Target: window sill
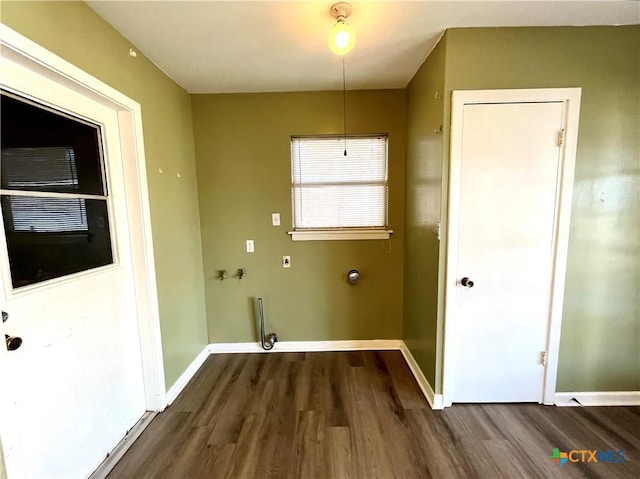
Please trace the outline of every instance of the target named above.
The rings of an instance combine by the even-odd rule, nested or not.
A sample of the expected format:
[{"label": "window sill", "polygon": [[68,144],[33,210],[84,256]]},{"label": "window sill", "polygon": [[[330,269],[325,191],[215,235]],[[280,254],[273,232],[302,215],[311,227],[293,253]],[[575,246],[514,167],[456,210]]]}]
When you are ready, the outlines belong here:
[{"label": "window sill", "polygon": [[303,231],[290,231],[288,233],[293,241],[335,240],[368,240],[389,239],[393,231],[391,230],[305,230]]}]

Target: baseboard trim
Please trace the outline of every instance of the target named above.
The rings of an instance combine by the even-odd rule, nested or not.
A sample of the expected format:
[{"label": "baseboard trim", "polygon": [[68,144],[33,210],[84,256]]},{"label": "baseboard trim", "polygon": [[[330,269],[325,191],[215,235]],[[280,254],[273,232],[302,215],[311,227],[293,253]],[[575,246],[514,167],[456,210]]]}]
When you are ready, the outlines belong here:
[{"label": "baseboard trim", "polygon": [[125,454],[129,450],[151,422],[157,414],[157,412],[147,411],[137,423],[129,430],[125,436],[109,454],[105,460],[92,472],[88,479],[105,479]]},{"label": "baseboard trim", "polygon": [[431,386],[425,377],[403,340],[346,340],[344,341],[289,341],[277,342],[272,350],[268,351],[262,349],[259,342],[231,343],[212,343],[208,345],[208,352],[212,354],[235,353],[306,352],[321,351],[343,351],[366,350],[400,350],[422,392],[432,409],[444,409],[442,394],[435,394]]},{"label": "baseboard trim", "polygon": [[597,391],[593,392],[559,392],[555,394],[555,405],[559,407],[599,406],[640,406],[640,391]]},{"label": "baseboard trim", "polygon": [[340,341],[288,341],[276,342],[274,348],[269,351],[262,349],[259,342],[239,343],[213,343],[208,346],[210,354],[229,353],[260,353],[329,351],[377,350],[399,350],[402,342],[401,340],[342,340]]},{"label": "baseboard trim", "polygon": [[205,346],[205,347],[192,362],[167,392],[166,396],[167,400],[167,405],[171,405],[173,402],[197,372],[210,354],[209,346]]},{"label": "baseboard trim", "polygon": [[400,350],[404,357],[423,394],[433,410],[438,410],[444,409],[442,394],[435,394],[431,386],[421,370],[415,359],[403,340],[401,343]]}]

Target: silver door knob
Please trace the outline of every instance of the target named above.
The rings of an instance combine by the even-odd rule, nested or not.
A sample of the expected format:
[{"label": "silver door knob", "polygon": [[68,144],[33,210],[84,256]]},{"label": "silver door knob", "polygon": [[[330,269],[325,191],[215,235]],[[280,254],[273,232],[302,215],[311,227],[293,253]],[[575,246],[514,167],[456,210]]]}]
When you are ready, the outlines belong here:
[{"label": "silver door knob", "polygon": [[358,283],[360,279],[360,274],[358,270],[353,269],[347,272],[347,280],[349,284],[354,285]]},{"label": "silver door knob", "polygon": [[474,286],[474,282],[467,277],[463,277],[461,280],[461,285],[468,288],[472,288]]}]

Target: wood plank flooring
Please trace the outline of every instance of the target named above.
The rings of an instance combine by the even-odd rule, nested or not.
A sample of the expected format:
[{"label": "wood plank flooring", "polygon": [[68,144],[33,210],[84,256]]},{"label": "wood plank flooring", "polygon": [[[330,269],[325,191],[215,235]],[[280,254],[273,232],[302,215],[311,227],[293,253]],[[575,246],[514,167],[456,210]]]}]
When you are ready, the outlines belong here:
[{"label": "wood plank flooring", "polygon": [[[172,406],[157,416],[107,478],[168,478],[172,479],[223,478],[352,479],[478,478],[640,478],[640,407],[560,408],[530,404],[502,405],[456,405],[443,411],[431,411],[401,355],[398,351],[360,351],[356,352],[239,354],[211,355]],[[625,463],[568,463],[561,467],[549,458],[555,446],[561,450],[624,450]]]}]

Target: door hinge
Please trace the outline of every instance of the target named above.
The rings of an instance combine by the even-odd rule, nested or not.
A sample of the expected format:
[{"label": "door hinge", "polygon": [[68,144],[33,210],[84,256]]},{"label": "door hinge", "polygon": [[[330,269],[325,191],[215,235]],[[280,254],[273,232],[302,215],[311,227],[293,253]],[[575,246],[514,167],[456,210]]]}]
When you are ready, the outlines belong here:
[{"label": "door hinge", "polygon": [[540,364],[544,366],[546,366],[547,360],[547,355],[546,351],[542,351],[540,354]]},{"label": "door hinge", "polygon": [[558,132],[558,147],[562,147],[564,143],[564,137],[565,131],[566,130],[562,129]]}]

